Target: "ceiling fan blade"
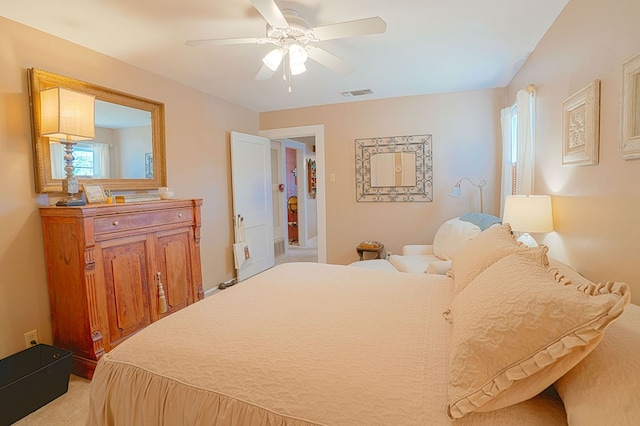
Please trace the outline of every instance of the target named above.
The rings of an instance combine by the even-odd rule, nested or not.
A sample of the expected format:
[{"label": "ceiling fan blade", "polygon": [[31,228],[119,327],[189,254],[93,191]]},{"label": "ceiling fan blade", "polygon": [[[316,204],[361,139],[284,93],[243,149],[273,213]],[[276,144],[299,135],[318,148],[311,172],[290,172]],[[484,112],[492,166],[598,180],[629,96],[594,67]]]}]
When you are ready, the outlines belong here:
[{"label": "ceiling fan blade", "polygon": [[255,77],[255,80],[267,80],[271,78],[275,72],[265,65],[262,65],[262,67]]},{"label": "ceiling fan blade", "polygon": [[358,20],[344,22],[313,28],[311,30],[314,38],[319,41],[358,36],[385,33],[387,25],[385,21],[378,17],[371,17]]},{"label": "ceiling fan blade", "polygon": [[289,25],[274,0],[250,0],[253,5],[257,10],[260,13],[270,26],[281,29],[289,28]]},{"label": "ceiling fan blade", "polygon": [[184,43],[188,46],[196,47],[197,46],[227,45],[246,44],[264,44],[270,41],[266,38],[260,38],[251,37],[247,38],[239,38],[217,39],[190,40]]},{"label": "ceiling fan blade", "polygon": [[331,54],[325,50],[314,46],[308,46],[307,50],[309,58],[330,69],[337,72],[344,74],[349,74],[354,70],[352,66],[341,59]]}]

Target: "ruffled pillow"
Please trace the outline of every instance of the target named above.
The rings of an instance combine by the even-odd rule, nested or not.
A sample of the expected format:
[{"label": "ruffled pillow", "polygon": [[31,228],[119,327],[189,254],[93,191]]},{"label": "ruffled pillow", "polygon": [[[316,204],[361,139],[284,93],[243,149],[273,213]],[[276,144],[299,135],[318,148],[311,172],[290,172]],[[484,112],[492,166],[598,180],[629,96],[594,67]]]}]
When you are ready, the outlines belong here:
[{"label": "ruffled pillow", "polygon": [[448,395],[448,414],[453,420],[473,411],[489,411],[518,403],[537,395],[578,363],[599,343],[608,324],[621,314],[630,297],[627,284],[610,282],[596,284],[589,282],[575,287],[556,270],[552,273],[544,266],[525,253],[520,252],[503,257],[481,273],[454,299],[451,309],[453,326]]},{"label": "ruffled pillow", "polygon": [[519,252],[526,253],[538,258],[541,264],[545,266],[549,263],[546,256],[547,246],[528,247],[518,242],[512,232],[510,224],[506,223],[501,225],[495,225],[477,235],[476,237],[468,241],[452,261],[452,269],[448,274],[454,278],[455,288],[455,294],[459,293],[477,276],[483,271],[497,261],[508,255]]},{"label": "ruffled pillow", "polygon": [[582,361],[557,381],[554,385],[564,404],[569,425],[640,425],[640,364],[637,359],[640,352],[640,306],[628,305],[619,319],[609,327],[601,343]]},{"label": "ruffled pillow", "polygon": [[[610,326],[600,344],[578,364],[556,381],[554,385],[564,404],[569,425],[582,425],[586,424],[603,425],[640,425],[640,364],[637,360],[640,349],[640,306],[629,304],[616,322]],[[550,259],[550,267],[554,270],[572,285],[581,285],[589,281],[571,267],[555,259]]]}]

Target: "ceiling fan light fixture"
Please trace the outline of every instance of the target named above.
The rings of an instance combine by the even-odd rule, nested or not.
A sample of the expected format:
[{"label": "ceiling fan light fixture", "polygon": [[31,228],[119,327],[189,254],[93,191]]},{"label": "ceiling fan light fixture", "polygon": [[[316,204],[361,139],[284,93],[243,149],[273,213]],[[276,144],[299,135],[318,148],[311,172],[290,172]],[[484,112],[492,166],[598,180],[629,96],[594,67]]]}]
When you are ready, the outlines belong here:
[{"label": "ceiling fan light fixture", "polygon": [[307,60],[308,56],[307,52],[305,48],[296,43],[297,44],[292,44],[289,48],[290,63],[300,64],[304,64]]},{"label": "ceiling fan light fixture", "polygon": [[291,75],[298,75],[303,73],[307,70],[305,65],[303,64],[305,63],[296,63],[294,62],[292,57],[290,57],[290,61],[289,62]]},{"label": "ceiling fan light fixture", "polygon": [[272,50],[263,58],[263,62],[267,67],[273,71],[276,71],[279,67],[282,61],[284,54],[282,48],[277,48]]}]

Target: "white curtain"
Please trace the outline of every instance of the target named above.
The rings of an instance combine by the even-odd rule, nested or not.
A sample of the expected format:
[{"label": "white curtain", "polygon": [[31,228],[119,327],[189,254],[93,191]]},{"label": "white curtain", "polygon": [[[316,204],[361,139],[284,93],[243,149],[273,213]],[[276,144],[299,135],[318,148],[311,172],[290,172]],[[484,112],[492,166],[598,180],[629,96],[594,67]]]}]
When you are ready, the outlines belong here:
[{"label": "white curtain", "polygon": [[[505,198],[512,193],[513,136],[515,130],[517,143],[516,147],[516,168],[515,172],[516,178],[515,193],[521,195],[531,195],[533,191],[534,169],[534,135],[535,91],[522,89],[516,93],[516,105],[505,108],[501,111],[501,119],[503,146],[502,167],[501,212],[503,212]],[[514,116],[517,116],[516,129],[513,128],[514,122]]]},{"label": "white curtain", "polygon": [[110,178],[110,158],[109,145],[102,143],[93,143],[94,161],[94,178],[103,179]]},{"label": "white curtain", "polygon": [[51,163],[51,173],[53,179],[61,179],[65,178],[64,163],[64,149],[63,145],[57,142],[49,141],[49,147]]},{"label": "white curtain", "polygon": [[534,122],[533,118],[534,110],[534,91],[528,93],[526,89],[522,89],[517,92],[516,99],[516,109],[518,125],[517,164],[516,169],[516,194],[521,195],[531,195],[533,191],[534,157]]}]

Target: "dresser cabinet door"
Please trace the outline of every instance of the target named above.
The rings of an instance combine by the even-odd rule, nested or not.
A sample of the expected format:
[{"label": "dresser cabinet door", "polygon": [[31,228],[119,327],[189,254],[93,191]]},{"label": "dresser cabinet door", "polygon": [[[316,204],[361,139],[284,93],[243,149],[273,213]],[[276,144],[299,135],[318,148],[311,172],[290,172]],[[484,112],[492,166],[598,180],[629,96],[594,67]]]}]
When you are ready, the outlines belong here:
[{"label": "dresser cabinet door", "polygon": [[157,249],[156,256],[167,303],[167,313],[159,313],[160,316],[167,315],[185,307],[197,300],[194,294],[194,282],[191,264],[192,264],[191,245],[193,242],[193,231],[189,227],[156,234],[157,240]]},{"label": "dresser cabinet door", "polygon": [[109,328],[109,349],[115,346],[132,333],[151,323],[149,304],[148,266],[149,240],[145,235],[113,240],[105,243],[101,249],[104,268],[104,279],[107,301],[107,313]]}]

